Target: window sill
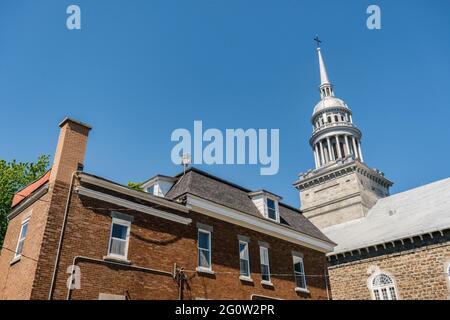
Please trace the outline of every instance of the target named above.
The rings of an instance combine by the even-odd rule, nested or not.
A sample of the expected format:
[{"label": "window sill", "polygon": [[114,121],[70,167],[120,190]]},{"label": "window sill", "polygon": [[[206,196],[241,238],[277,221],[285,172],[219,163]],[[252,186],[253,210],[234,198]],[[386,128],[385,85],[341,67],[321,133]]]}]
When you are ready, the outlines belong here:
[{"label": "window sill", "polygon": [[216,273],[210,269],[209,269],[202,267],[197,267],[196,270],[199,273],[209,274],[213,275]]},{"label": "window sill", "polygon": [[253,279],[247,276],[240,276],[239,278],[241,281],[253,283],[254,282]]},{"label": "window sill", "polygon": [[295,292],[300,293],[305,293],[309,294],[310,292],[309,290],[304,288],[296,287],[295,290]]},{"label": "window sill", "polygon": [[273,283],[270,281],[268,281],[262,280],[261,283],[263,286],[269,286],[274,287]]},{"label": "window sill", "polygon": [[21,260],[21,255],[15,257],[11,260],[10,265],[13,265],[17,263]]},{"label": "window sill", "polygon": [[114,256],[110,256],[108,255],[103,257],[103,260],[117,263],[129,265],[133,264],[131,262],[125,258],[118,257]]}]

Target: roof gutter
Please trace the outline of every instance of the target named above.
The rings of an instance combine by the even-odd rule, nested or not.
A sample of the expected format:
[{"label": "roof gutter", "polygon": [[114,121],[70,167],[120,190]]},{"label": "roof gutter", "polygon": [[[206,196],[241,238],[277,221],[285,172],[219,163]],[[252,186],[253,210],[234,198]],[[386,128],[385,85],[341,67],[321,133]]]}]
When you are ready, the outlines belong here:
[{"label": "roof gutter", "polygon": [[187,197],[187,205],[194,210],[209,216],[254,230],[294,243],[326,253],[332,252],[336,244],[316,238],[284,226],[262,219],[257,218],[245,213],[213,203],[204,199],[188,194]]},{"label": "roof gutter", "polygon": [[192,224],[192,219],[168,212],[160,210],[144,205],[140,204],[124,199],[94,190],[84,187],[79,186],[75,188],[75,192],[80,195],[92,198],[109,203],[140,212],[152,215],[163,219],[168,220],[182,224],[187,225]]},{"label": "roof gutter", "polygon": [[84,173],[79,176],[81,182],[87,183],[93,185],[100,187],[123,194],[161,205],[161,206],[177,210],[185,213],[189,213],[189,209],[182,205],[166,199],[156,196],[140,191],[134,190],[119,184],[92,176]]},{"label": "roof gutter", "polygon": [[444,231],[450,229],[447,225],[446,227],[441,227],[433,229],[430,229],[430,231],[421,231],[418,233],[403,236],[399,238],[394,238],[390,240],[386,240],[382,239],[379,241],[362,245],[354,248],[345,248],[337,252],[331,252],[326,255],[330,257],[332,256],[336,256],[340,254],[344,254],[354,251],[368,250],[370,247],[384,246],[389,243],[394,243],[395,241],[399,241],[403,242],[405,240],[409,239],[413,239],[413,237],[418,237],[422,238],[423,236],[428,234],[432,235],[432,233],[439,232],[443,236]]}]

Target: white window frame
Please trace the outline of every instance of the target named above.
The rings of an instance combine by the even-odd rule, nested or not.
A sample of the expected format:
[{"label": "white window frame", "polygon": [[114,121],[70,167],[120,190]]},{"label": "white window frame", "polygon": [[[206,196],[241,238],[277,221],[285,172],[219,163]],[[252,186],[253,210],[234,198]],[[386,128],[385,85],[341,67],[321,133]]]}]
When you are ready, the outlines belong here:
[{"label": "white window frame", "polygon": [[[16,246],[16,251],[15,249],[13,261],[18,260],[21,258],[24,247],[25,240],[28,233],[29,222],[31,217],[27,217],[22,221],[20,230]],[[27,229],[25,234],[22,239],[22,232],[24,228],[25,224],[27,227]],[[22,243],[22,248],[20,254],[18,251],[20,243]]]},{"label": "white window frame", "polygon": [[450,261],[449,259],[445,265],[444,270],[444,275],[447,282],[448,290],[448,300],[450,300]]},{"label": "white window frame", "polygon": [[[261,279],[262,279],[261,283],[265,285],[269,285],[272,286],[270,270],[270,265],[269,248],[265,246],[260,246],[260,259]],[[268,274],[268,280],[264,280],[263,277],[263,265],[266,266],[267,266]],[[263,260],[264,254],[264,252],[266,252],[267,258],[267,264],[264,263],[264,258]]]},{"label": "white window frame", "polygon": [[155,184],[154,184],[152,185],[151,185],[146,188],[146,192],[150,194],[155,195]]},{"label": "white window frame", "polygon": [[447,266],[445,270],[446,274],[446,277],[450,284],[450,262],[446,264],[448,265]]},{"label": "white window frame", "polygon": [[[124,260],[128,261],[128,255],[129,243],[131,227],[131,222],[129,221],[117,218],[113,218],[112,221],[110,230],[110,234],[108,244],[108,257],[116,258],[117,259]],[[115,253],[111,253],[111,245],[113,238],[112,236],[113,228],[115,224],[127,227],[127,230],[125,242],[125,253],[124,255],[120,255]],[[122,240],[124,239],[119,239]]]},{"label": "white window frame", "polygon": [[[293,254],[293,263],[295,282],[296,286],[295,290],[297,291],[308,292],[307,285],[305,270],[304,260],[302,256]],[[296,263],[301,263],[302,269],[303,269],[303,273],[301,273],[295,270],[295,267]],[[301,277],[302,281],[303,279],[304,287],[299,287],[297,282],[297,278],[300,277]]]},{"label": "white window frame", "polygon": [[[279,222],[280,222],[279,207],[278,201],[275,199],[268,197],[267,196],[265,200],[266,204],[266,218],[272,221]],[[269,215],[269,200],[272,201],[273,201],[275,209],[275,219],[272,219]]]},{"label": "white window frame", "polygon": [[[197,271],[211,273],[212,271],[212,232],[209,230],[198,228],[197,235]],[[209,267],[201,266],[200,263],[200,250],[206,251],[207,249],[208,253]],[[208,249],[202,248],[200,248],[200,240],[199,242],[200,237],[200,233],[203,233],[208,235],[208,239],[209,247]]]},{"label": "white window frame", "polygon": [[[380,270],[372,275],[369,279],[369,287],[372,299],[373,300],[400,300],[400,299],[396,284],[395,279],[390,273]],[[385,284],[376,286],[375,287],[373,283],[376,278],[381,276],[385,276],[389,278],[391,282],[390,284]],[[391,294],[393,290],[395,297]]]},{"label": "white window frame", "polygon": [[[239,240],[239,257],[240,275],[240,279],[243,280],[251,280],[250,260],[249,249],[249,244],[247,241]],[[248,273],[247,275],[242,274],[241,266],[241,262],[242,260],[246,261],[246,262]],[[245,256],[243,259],[241,256],[241,245],[245,245]]]}]

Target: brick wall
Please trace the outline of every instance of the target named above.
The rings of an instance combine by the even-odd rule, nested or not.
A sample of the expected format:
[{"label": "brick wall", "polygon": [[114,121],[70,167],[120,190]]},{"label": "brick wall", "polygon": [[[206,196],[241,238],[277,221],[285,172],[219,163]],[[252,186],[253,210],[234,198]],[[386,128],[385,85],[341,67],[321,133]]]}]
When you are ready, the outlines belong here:
[{"label": "brick wall", "polygon": [[330,267],[329,269],[331,288],[333,299],[343,299],[362,300],[371,299],[371,295],[367,285],[367,281],[370,276],[370,272],[377,268],[389,273],[394,277],[398,294],[400,299],[436,300],[438,299],[442,300],[449,299],[450,288],[447,274],[445,269],[450,261],[450,243],[446,242],[406,251]]},{"label": "brick wall", "polygon": [[[316,251],[196,213],[189,214],[193,221],[190,226],[186,226],[141,213],[126,211],[134,216],[131,231],[128,258],[136,266],[172,272],[175,263],[187,270],[186,274],[189,278],[183,292],[184,299],[204,298],[209,299],[250,299],[252,294],[287,299],[327,299],[324,277],[308,277],[307,281],[310,294],[298,294],[294,291],[295,287],[292,258],[292,250],[304,253],[305,269],[307,274],[323,275],[326,265],[325,254]],[[74,256],[84,256],[101,260],[107,253],[111,222],[111,210],[95,209],[100,208],[117,209],[110,204],[88,198],[75,196],[72,201],[64,242],[54,295],[54,299],[65,299],[67,295],[66,281],[69,275],[65,272],[73,262]],[[125,291],[133,299],[178,299],[178,284],[169,276],[132,269],[126,266],[118,267],[99,262],[81,260],[77,264],[81,271],[81,290],[72,290],[71,299],[95,299],[102,293],[123,295]],[[212,242],[212,267],[215,275],[205,275],[193,271],[197,265],[197,221],[213,227]],[[250,237],[250,261],[253,283],[246,283],[239,280],[239,265],[238,234]],[[272,274],[284,274],[281,276],[272,276],[273,288],[261,286],[258,241],[264,241],[270,244],[270,265]]]},{"label": "brick wall", "polygon": [[[9,224],[0,257],[0,299],[29,299],[30,297],[40,250],[41,250],[43,236],[46,220],[48,207],[49,195],[45,194],[40,200],[36,202],[12,219]],[[16,263],[11,263],[14,257],[14,252],[16,249],[22,222],[30,213],[31,215],[28,226],[28,230],[22,253],[22,257],[20,261]]]},{"label": "brick wall", "polygon": [[[323,275],[326,267],[325,254],[193,212],[189,214],[193,221],[191,225],[187,226],[145,214],[124,210],[113,205],[74,194],[71,199],[53,291],[51,285],[68,196],[73,175],[83,162],[90,127],[76,121],[67,119],[60,124],[61,129],[50,178],[48,193],[30,207],[33,211],[23,253],[31,257],[11,265],[12,254],[3,250],[0,259],[0,297],[8,299],[48,299],[50,291],[53,299],[66,299],[68,295],[66,283],[68,277],[67,268],[72,265],[78,256],[87,257],[75,261],[81,272],[81,289],[72,291],[70,299],[97,299],[100,293],[126,295],[133,299],[177,299],[179,295],[179,286],[170,275],[136,268],[149,268],[172,272],[175,264],[186,269],[188,279],[183,291],[183,299],[203,298],[210,299],[250,299],[253,294],[264,296],[289,299],[327,299],[327,293]],[[107,253],[112,220],[111,210],[121,211],[134,216],[131,232],[128,257],[134,266],[114,265],[102,260]],[[197,222],[213,226],[212,247],[212,264],[215,275],[200,274],[194,271],[197,265]],[[238,234],[251,238],[249,249],[253,284],[239,281],[239,265]],[[293,270],[292,251],[301,252],[304,256],[306,274],[316,275],[307,278],[309,293],[296,293]],[[258,240],[270,243],[270,266],[272,275],[273,287],[263,287],[261,283]],[[15,248],[21,223],[28,210],[12,219],[4,242],[8,247]]]}]

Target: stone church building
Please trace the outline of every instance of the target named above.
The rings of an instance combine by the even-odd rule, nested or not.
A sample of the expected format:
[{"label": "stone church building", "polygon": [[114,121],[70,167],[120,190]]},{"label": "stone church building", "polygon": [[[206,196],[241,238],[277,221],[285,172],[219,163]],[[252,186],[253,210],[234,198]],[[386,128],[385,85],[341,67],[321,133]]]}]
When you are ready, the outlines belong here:
[{"label": "stone church building", "polygon": [[385,300],[408,299],[449,299],[450,292],[450,178],[391,196],[388,189],[394,184],[385,177],[384,173],[365,164],[361,144],[362,132],[354,123],[351,110],[344,101],[336,97],[327,73],[320,48],[318,48],[321,81],[320,90],[321,100],[315,107],[312,117],[313,131],[310,141],[315,161],[315,169],[301,174],[294,185],[300,192],[302,213],[337,244],[333,252],[328,254],[330,283],[333,299],[366,299]]}]

